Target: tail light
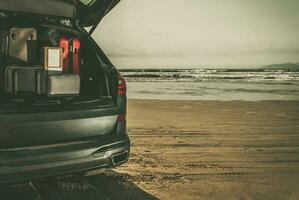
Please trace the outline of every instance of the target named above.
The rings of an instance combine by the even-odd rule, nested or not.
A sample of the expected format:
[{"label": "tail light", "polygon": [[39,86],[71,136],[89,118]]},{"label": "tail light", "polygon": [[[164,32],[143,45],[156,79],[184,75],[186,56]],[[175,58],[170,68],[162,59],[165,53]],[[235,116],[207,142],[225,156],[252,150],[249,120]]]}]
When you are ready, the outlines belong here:
[{"label": "tail light", "polygon": [[120,77],[119,76],[117,87],[117,96],[118,94],[117,103],[119,110],[120,108],[120,114],[118,115],[117,122],[118,120],[117,133],[120,134],[126,134],[126,95],[126,82],[124,78]]},{"label": "tail light", "polygon": [[126,120],[126,115],[118,115],[118,122],[125,122]]},{"label": "tail light", "polygon": [[120,79],[119,77],[117,88],[117,94],[120,95],[126,95],[126,83],[125,79],[121,77]]}]

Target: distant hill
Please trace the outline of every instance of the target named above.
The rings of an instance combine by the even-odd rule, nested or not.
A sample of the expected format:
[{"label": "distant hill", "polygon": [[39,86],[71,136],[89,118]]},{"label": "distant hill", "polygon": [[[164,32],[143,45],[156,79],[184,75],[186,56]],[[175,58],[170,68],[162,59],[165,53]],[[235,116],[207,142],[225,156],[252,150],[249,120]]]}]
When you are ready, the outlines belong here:
[{"label": "distant hill", "polygon": [[299,63],[286,63],[282,64],[277,64],[269,65],[262,68],[264,69],[275,70],[279,70],[294,71],[299,71]]}]

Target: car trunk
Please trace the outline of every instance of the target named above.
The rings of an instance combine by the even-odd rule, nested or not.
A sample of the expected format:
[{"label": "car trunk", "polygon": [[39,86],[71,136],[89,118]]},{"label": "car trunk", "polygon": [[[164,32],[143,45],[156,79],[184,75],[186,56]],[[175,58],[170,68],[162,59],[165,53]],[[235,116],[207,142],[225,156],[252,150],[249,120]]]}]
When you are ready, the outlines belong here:
[{"label": "car trunk", "polygon": [[[0,111],[7,111],[17,109],[15,111],[35,109],[48,107],[52,109],[56,106],[62,109],[80,109],[81,106],[84,107],[92,105],[97,106],[107,103],[107,99],[111,98],[109,94],[109,90],[107,78],[100,59],[90,46],[89,41],[74,30],[63,29],[52,25],[42,25],[34,24],[19,24],[4,26],[0,29],[1,41],[1,48],[2,48],[0,64],[1,81],[0,102]],[[43,52],[45,48],[54,48],[61,49],[58,42],[62,38],[77,38],[80,43],[78,63],[77,64],[80,68],[78,72],[73,72],[72,60],[70,55],[75,53],[70,52],[66,59],[60,59],[65,62],[68,69],[61,71],[53,71],[45,69],[44,58]],[[26,41],[26,45],[21,41],[11,39],[14,37],[21,37],[29,30],[36,30],[35,40]],[[40,71],[41,75],[37,78],[42,80],[32,80],[37,77],[36,70]],[[74,91],[73,84],[78,84],[77,91]],[[24,31],[24,33],[13,33],[15,29],[20,32]],[[68,80],[76,76],[77,80]],[[52,80],[53,77],[61,80]],[[8,44],[13,42],[16,44]],[[62,64],[61,68],[65,67]],[[61,91],[58,91],[61,86]],[[13,34],[20,34],[16,36]]]},{"label": "car trunk", "polygon": [[[25,16],[19,15],[1,22],[0,37],[1,35],[0,75],[1,79],[0,102],[0,149],[7,149],[24,147],[45,145],[84,140],[94,138],[95,140],[100,136],[114,133],[117,123],[118,109],[115,102],[115,96],[111,95],[109,82],[103,66],[105,66],[87,37],[82,35],[77,27],[70,20],[58,18],[49,18],[47,17],[40,19],[30,16]],[[68,61],[69,69],[65,71],[52,71],[44,67],[45,63],[44,48],[61,48],[59,42],[61,38],[75,38],[80,42],[79,59],[80,70],[76,73],[71,64]],[[18,41],[12,33],[16,30],[26,30],[30,32],[34,30],[34,36],[29,36],[31,39],[26,42],[27,47],[25,48],[22,42],[14,44],[13,48],[28,51],[24,53],[9,51],[10,46],[9,41]],[[64,90],[57,95],[47,92],[54,89],[49,87],[51,76],[59,77],[61,81],[56,83],[61,87],[67,90],[77,80],[79,87],[78,93],[63,93]],[[65,76],[77,77],[72,82],[62,78]],[[35,70],[41,71],[45,75],[38,76]],[[33,19],[28,23],[24,20],[26,17]],[[8,69],[12,72],[8,73]],[[44,87],[44,92],[41,88]]]},{"label": "car trunk", "polygon": [[[82,36],[76,30],[92,26],[90,34],[94,31],[104,16],[108,14],[121,0],[20,0],[0,0],[0,22],[2,26],[0,30],[1,44],[0,66],[1,72],[0,110],[9,111],[8,107],[14,112],[14,106],[18,106],[18,110],[39,107],[62,107],[59,109],[69,109],[69,107],[76,109],[105,102],[110,98],[110,102],[116,102],[115,97],[114,90],[111,86],[102,67],[105,63],[101,61],[101,56],[96,53],[87,35]],[[9,84],[5,79],[5,71],[8,66],[21,67],[31,67],[42,66],[44,61],[38,58],[42,56],[41,49],[45,47],[58,47],[58,45],[52,43],[55,38],[55,32],[57,37],[76,38],[81,42],[79,64],[81,65],[79,74],[80,78],[80,90],[79,95],[67,95],[66,92],[61,95],[44,95],[45,90],[49,90],[49,84],[54,81],[49,81],[45,84],[37,84],[34,93],[27,92],[29,85],[34,85],[32,72],[30,77],[31,82],[27,82],[22,73],[16,73],[17,69],[7,73],[15,78]],[[12,27],[32,28],[36,29],[36,41],[26,41],[28,53],[24,54],[24,41],[20,46],[16,43],[13,48],[19,51],[17,56],[13,55],[9,52],[6,37],[11,38],[10,31]],[[35,78],[39,81],[45,76],[40,72],[39,76]],[[4,90],[17,91],[13,96]],[[17,47],[23,47],[23,52]],[[69,84],[70,88],[76,84]],[[48,24],[47,27],[40,24]],[[27,57],[24,63],[24,55]],[[47,33],[48,38],[44,38]],[[54,84],[52,88],[57,88]],[[26,22],[32,22],[30,25]],[[115,99],[111,99],[111,95]]]}]

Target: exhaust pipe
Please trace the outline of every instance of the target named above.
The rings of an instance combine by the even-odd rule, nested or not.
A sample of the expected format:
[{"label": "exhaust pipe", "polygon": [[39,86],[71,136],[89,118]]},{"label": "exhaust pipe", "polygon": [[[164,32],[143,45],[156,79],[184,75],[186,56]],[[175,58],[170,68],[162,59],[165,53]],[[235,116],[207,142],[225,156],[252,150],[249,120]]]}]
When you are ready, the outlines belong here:
[{"label": "exhaust pipe", "polygon": [[113,166],[116,166],[124,163],[128,161],[129,153],[127,149],[126,151],[124,151],[120,153],[113,154],[111,157],[111,159]]}]

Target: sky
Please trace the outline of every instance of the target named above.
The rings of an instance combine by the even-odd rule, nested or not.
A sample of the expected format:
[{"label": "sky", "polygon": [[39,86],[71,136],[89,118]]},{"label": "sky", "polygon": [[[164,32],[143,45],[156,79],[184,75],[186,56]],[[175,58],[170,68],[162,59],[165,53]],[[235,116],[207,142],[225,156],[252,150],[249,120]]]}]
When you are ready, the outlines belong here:
[{"label": "sky", "polygon": [[257,67],[276,63],[299,62],[299,0],[122,0],[118,6],[105,17],[93,35],[95,39],[114,64],[121,68],[170,68],[177,67],[181,68],[230,67]]}]

